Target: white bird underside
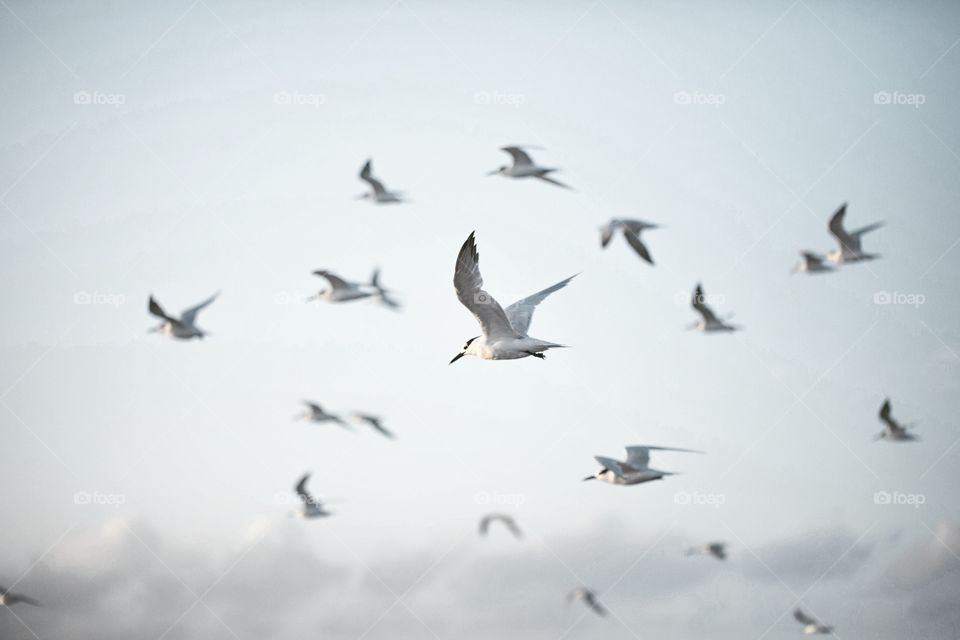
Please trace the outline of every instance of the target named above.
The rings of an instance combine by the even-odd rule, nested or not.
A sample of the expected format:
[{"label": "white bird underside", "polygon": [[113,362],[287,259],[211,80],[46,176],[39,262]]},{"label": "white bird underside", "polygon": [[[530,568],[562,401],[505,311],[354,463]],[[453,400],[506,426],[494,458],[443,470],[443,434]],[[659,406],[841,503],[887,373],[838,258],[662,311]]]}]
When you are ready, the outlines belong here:
[{"label": "white bird underside", "polygon": [[148,309],[149,313],[159,318],[163,321],[159,326],[151,330],[169,337],[181,339],[204,338],[205,332],[196,326],[196,318],[199,312],[214,302],[219,295],[219,291],[206,300],[192,307],[185,309],[178,318],[168,315],[153,296],[149,296]]},{"label": "white bird underside", "polygon": [[461,352],[450,363],[454,362],[464,355],[472,355],[489,360],[517,359],[529,356],[544,357],[542,351],[565,346],[533,338],[527,335],[535,307],[552,293],[566,286],[574,276],[516,302],[503,309],[497,301],[483,289],[483,282],[478,263],[479,259],[475,241],[475,234],[471,233],[462,246],[455,265],[454,286],[458,300],[471,312],[480,324],[482,335],[468,341]]},{"label": "white bird underside", "polygon": [[872,260],[881,256],[867,253],[862,250],[861,241],[862,236],[883,226],[883,222],[873,223],[852,232],[847,232],[843,225],[847,206],[845,202],[834,214],[829,221],[828,229],[841,246],[827,255],[827,259],[838,264],[852,263]]},{"label": "white bird underside", "polygon": [[671,472],[649,468],[650,451],[666,451],[703,453],[699,451],[679,448],[637,445],[626,447],[627,456],[624,462],[601,456],[594,456],[595,460],[601,465],[602,469],[592,476],[587,476],[584,480],[596,479],[617,485],[633,485],[661,479],[666,476],[675,474]]}]

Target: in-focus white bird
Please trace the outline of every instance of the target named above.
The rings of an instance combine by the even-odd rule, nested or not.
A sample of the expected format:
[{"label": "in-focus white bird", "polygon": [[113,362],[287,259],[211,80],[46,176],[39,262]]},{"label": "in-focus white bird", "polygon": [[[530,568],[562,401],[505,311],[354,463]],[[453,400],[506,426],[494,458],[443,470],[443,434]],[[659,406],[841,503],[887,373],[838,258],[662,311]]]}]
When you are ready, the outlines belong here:
[{"label": "in-focus white bird", "polygon": [[148,310],[150,314],[162,319],[161,324],[151,329],[150,332],[159,332],[166,336],[181,339],[202,338],[207,334],[197,327],[195,323],[197,314],[203,309],[215,301],[219,294],[219,291],[201,303],[183,311],[179,318],[168,315],[157,302],[152,295],[149,297]]},{"label": "in-focus white bird", "polygon": [[22,594],[14,592],[0,585],[0,606],[4,606],[9,607],[15,604],[21,603],[33,606],[41,606],[40,602],[32,598]]},{"label": "in-focus white bird", "polygon": [[691,301],[692,308],[701,315],[702,319],[687,327],[703,332],[732,332],[740,329],[740,327],[726,322],[733,314],[729,314],[722,320],[716,316],[714,312],[705,304],[705,296],[701,284],[697,283]]},{"label": "in-focus white bird", "polygon": [[516,539],[522,539],[523,534],[513,517],[507,514],[499,513],[486,514],[480,521],[479,526],[479,533],[486,537],[491,523],[496,521],[502,523]]},{"label": "in-focus white bird", "polygon": [[600,456],[594,456],[595,460],[602,466],[601,470],[590,476],[585,477],[584,481],[595,479],[618,485],[633,485],[658,480],[669,475],[676,475],[676,473],[649,468],[650,451],[667,451],[703,453],[699,451],[678,448],[638,445],[626,447],[627,457],[625,461],[619,461]]},{"label": "in-focus white bird", "polygon": [[325,411],[320,405],[306,400],[300,401],[307,407],[306,411],[295,417],[295,419],[306,420],[316,423],[321,423],[332,422],[340,425],[346,428],[349,428],[348,424],[337,415]]},{"label": "in-focus white bird", "polygon": [[901,424],[892,417],[890,401],[888,397],[884,402],[879,413],[879,418],[885,425],[885,429],[875,436],[873,440],[885,440],[895,442],[902,442],[915,441],[919,439],[915,434],[907,432],[907,427]]},{"label": "in-focus white bird", "polygon": [[312,496],[306,489],[306,484],[310,477],[309,473],[304,474],[295,487],[295,491],[302,503],[302,507],[291,515],[305,519],[330,516],[331,512],[325,510],[322,502],[318,499]]},{"label": "in-focus white bird", "polygon": [[720,560],[725,560],[727,556],[727,547],[726,543],[720,542],[712,542],[697,547],[693,547],[688,549],[685,554],[686,556],[701,555],[708,555]]},{"label": "in-focus white bird", "polygon": [[383,426],[381,418],[375,416],[358,412],[354,412],[352,416],[356,421],[366,425],[374,429],[384,436],[391,439],[394,439],[394,434]]},{"label": "in-focus white bird", "polygon": [[551,294],[566,286],[574,276],[516,302],[503,309],[491,294],[483,290],[483,281],[479,268],[474,233],[472,232],[461,247],[455,267],[454,282],[457,298],[475,317],[480,324],[482,335],[469,339],[460,352],[451,360],[450,365],[465,355],[472,355],[489,360],[515,359],[532,356],[543,359],[545,350],[566,346],[529,337],[528,332],[533,313],[538,304]]},{"label": "in-focus white bird", "polygon": [[796,273],[819,274],[832,272],[836,269],[824,261],[824,257],[818,254],[808,251],[800,251],[801,261],[791,270],[791,274]]},{"label": "in-focus white bird", "polygon": [[548,176],[548,174],[559,170],[555,168],[548,168],[537,166],[529,155],[521,146],[505,146],[500,149],[506,152],[511,156],[513,161],[512,165],[504,165],[488,173],[488,175],[501,175],[513,178],[536,178],[566,189],[572,188]]},{"label": "in-focus white bird", "polygon": [[368,298],[375,295],[374,292],[361,283],[349,282],[336,275],[329,271],[323,270],[316,270],[312,274],[326,279],[330,285],[330,289],[322,290],[307,299],[308,302],[315,300],[323,300],[329,302],[344,302]]},{"label": "in-focus white bird", "polygon": [[845,202],[834,214],[830,219],[828,227],[829,231],[839,243],[840,248],[832,251],[827,255],[828,260],[838,264],[852,263],[871,260],[881,257],[877,254],[870,254],[863,251],[861,245],[862,236],[883,226],[883,222],[873,223],[852,232],[847,232],[843,225],[847,206]]},{"label": "in-focus white bird", "polygon": [[642,259],[653,266],[654,262],[647,248],[640,239],[641,232],[646,229],[658,229],[659,225],[639,220],[613,218],[605,225],[600,228],[601,234],[601,247],[606,248],[617,231],[621,231],[627,242]]},{"label": "in-focus white bird", "polygon": [[595,613],[600,616],[606,616],[607,610],[601,604],[596,593],[587,587],[581,586],[571,591],[568,595],[567,599],[568,603],[572,602],[576,600],[580,600]]},{"label": "in-focus white bird", "polygon": [[373,273],[370,285],[374,290],[374,297],[383,305],[388,308],[395,310],[399,310],[401,305],[396,299],[391,296],[392,292],[381,285],[380,280],[380,270],[376,269]]},{"label": "in-focus white bird", "polygon": [[833,630],[833,626],[828,626],[821,623],[817,620],[804,612],[798,607],[794,612],[794,618],[803,625],[803,632],[805,635],[832,634]]},{"label": "in-focus white bird", "polygon": [[373,177],[372,172],[372,160],[368,159],[362,168],[359,174],[359,178],[370,185],[371,191],[365,193],[359,196],[358,199],[370,199],[378,204],[400,203],[405,201],[402,191],[393,191],[387,190],[381,181]]}]

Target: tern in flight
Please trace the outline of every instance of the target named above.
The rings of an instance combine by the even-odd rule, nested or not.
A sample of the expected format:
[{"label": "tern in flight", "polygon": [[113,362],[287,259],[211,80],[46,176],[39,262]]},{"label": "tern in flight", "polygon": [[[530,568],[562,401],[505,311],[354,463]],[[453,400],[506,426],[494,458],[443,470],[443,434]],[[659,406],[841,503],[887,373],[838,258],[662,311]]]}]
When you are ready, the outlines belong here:
[{"label": "tern in flight", "polygon": [[383,426],[381,418],[375,416],[358,412],[353,412],[352,417],[357,421],[371,427],[387,438],[394,439],[394,434]]},{"label": "tern in flight", "polygon": [[698,282],[692,296],[691,302],[692,308],[701,315],[703,318],[687,328],[704,332],[730,332],[738,330],[740,327],[724,322],[732,316],[732,314],[727,316],[722,320],[716,316],[714,312],[705,304],[706,297],[703,292],[702,286]]},{"label": "tern in flight", "polygon": [[835,270],[834,267],[824,261],[824,257],[818,254],[808,251],[800,251],[801,261],[792,269],[791,274],[796,273],[818,274],[831,272]]},{"label": "tern in flight", "polygon": [[302,503],[302,507],[291,515],[306,519],[330,516],[331,512],[325,510],[322,502],[310,494],[306,488],[306,484],[310,477],[310,473],[304,474],[295,487],[295,491]]},{"label": "tern in flight", "polygon": [[614,218],[601,228],[601,247],[606,248],[617,231],[621,231],[627,242],[642,259],[653,266],[654,262],[648,250],[641,240],[640,235],[643,230],[659,228],[658,225],[639,220]]},{"label": "tern in flight", "polygon": [[889,398],[884,401],[879,413],[879,418],[885,425],[884,430],[875,436],[873,440],[885,440],[893,442],[900,442],[915,441],[919,438],[912,433],[908,433],[906,426],[902,425],[891,416],[891,404]]},{"label": "tern in flight", "polygon": [[595,479],[618,485],[633,485],[661,479],[667,475],[677,475],[673,472],[657,470],[649,467],[650,451],[667,451],[703,453],[699,451],[678,448],[636,445],[638,446],[626,446],[627,457],[625,461],[619,461],[600,456],[593,457],[603,468],[594,474],[583,479],[585,481]]},{"label": "tern in flight", "polygon": [[501,175],[513,178],[536,178],[563,188],[570,189],[572,188],[548,176],[548,174],[559,170],[555,168],[548,168],[537,166],[527,152],[518,146],[507,146],[500,149],[510,155],[513,161],[513,165],[504,165],[488,173],[488,175]]},{"label": "tern in flight", "polygon": [[821,623],[816,619],[808,615],[801,608],[796,608],[793,614],[795,619],[799,622],[804,625],[803,632],[805,635],[832,634],[833,630],[833,626],[828,626]]},{"label": "tern in flight", "polygon": [[503,524],[515,538],[522,539],[523,535],[519,527],[513,517],[509,515],[501,513],[493,513],[485,515],[480,521],[479,526],[479,534],[486,536],[492,522],[497,521]]},{"label": "tern in flight", "polygon": [[312,274],[324,278],[330,284],[330,288],[320,291],[307,299],[308,302],[315,300],[322,300],[333,303],[338,302],[344,302],[367,298],[371,297],[375,295],[366,285],[359,283],[349,282],[330,272],[325,270],[316,270]]},{"label": "tern in flight", "polygon": [[394,203],[400,203],[405,201],[403,197],[403,192],[399,191],[391,191],[387,190],[381,181],[373,177],[372,172],[372,160],[368,159],[362,168],[359,174],[359,178],[370,185],[371,191],[365,193],[359,196],[358,199],[370,199],[379,204]]},{"label": "tern in flight", "polygon": [[685,556],[702,555],[708,555],[720,560],[725,560],[727,556],[727,544],[720,542],[711,542],[697,547],[693,547],[687,550]]},{"label": "tern in flight", "polygon": [[534,310],[546,297],[567,285],[574,276],[516,302],[504,309],[490,294],[483,290],[483,281],[478,264],[478,255],[473,231],[461,247],[455,267],[454,284],[457,298],[475,317],[480,324],[482,335],[467,340],[461,351],[451,360],[450,365],[466,355],[473,355],[488,360],[514,359],[532,356],[543,359],[545,350],[566,346],[533,338],[527,334]]},{"label": "tern in flight", "polygon": [[847,206],[845,202],[834,214],[830,219],[828,227],[829,231],[839,242],[840,248],[830,252],[827,257],[830,261],[839,264],[851,263],[871,260],[880,257],[879,255],[866,253],[861,249],[861,237],[866,234],[883,226],[884,222],[879,222],[868,225],[852,232],[847,232],[843,225]]},{"label": "tern in flight", "polygon": [[607,611],[600,603],[597,596],[594,591],[586,587],[578,587],[569,593],[567,599],[569,603],[575,600],[580,600],[595,613],[600,616],[605,616]]},{"label": "tern in flight", "polygon": [[301,420],[305,419],[311,422],[318,423],[332,422],[340,425],[349,428],[346,422],[342,420],[339,416],[335,414],[327,413],[320,405],[306,400],[300,401],[307,407],[306,411],[295,417],[295,419]]},{"label": "tern in flight", "polygon": [[22,594],[13,592],[2,586],[0,586],[0,606],[4,606],[9,607],[15,604],[21,603],[33,606],[41,606],[40,602],[32,598]]},{"label": "tern in flight", "polygon": [[182,312],[179,318],[168,315],[151,294],[149,299],[148,310],[150,314],[162,319],[163,323],[149,330],[153,332],[159,332],[166,336],[181,339],[202,338],[207,334],[195,325],[196,317],[199,312],[216,300],[219,294],[219,291],[203,302]]}]

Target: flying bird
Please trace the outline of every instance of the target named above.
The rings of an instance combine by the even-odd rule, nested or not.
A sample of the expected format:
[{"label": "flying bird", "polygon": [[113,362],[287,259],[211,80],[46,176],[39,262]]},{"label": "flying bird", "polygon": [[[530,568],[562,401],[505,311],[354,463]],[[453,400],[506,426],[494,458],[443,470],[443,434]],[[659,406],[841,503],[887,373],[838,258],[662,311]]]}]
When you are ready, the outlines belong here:
[{"label": "flying bird", "polygon": [[875,436],[873,440],[885,440],[893,442],[900,442],[915,441],[919,439],[916,435],[908,432],[906,426],[902,425],[891,416],[891,401],[887,398],[884,402],[879,413],[879,418],[885,425],[884,430]]},{"label": "flying bird", "polygon": [[392,439],[394,438],[394,434],[383,426],[380,418],[372,415],[355,412],[354,411],[353,416],[354,419],[371,427],[386,437]]},{"label": "flying bird", "polygon": [[364,284],[349,282],[327,270],[316,270],[312,274],[326,279],[330,286],[330,288],[320,291],[307,299],[308,302],[315,300],[323,300],[331,303],[352,301],[371,297],[375,294],[367,289]]},{"label": "flying bird", "polygon": [[523,534],[513,517],[509,515],[501,513],[492,513],[484,516],[480,521],[479,526],[479,534],[486,536],[492,522],[497,521],[503,524],[515,538],[522,539]]},{"label": "flying bird", "polygon": [[831,265],[826,263],[823,256],[809,251],[800,251],[801,261],[792,269],[791,274],[796,273],[818,274],[831,272],[835,270]]},{"label": "flying bird", "polygon": [[295,487],[295,491],[302,502],[301,509],[292,515],[305,519],[330,516],[331,512],[325,510],[322,502],[310,494],[306,488],[306,484],[310,477],[310,473],[304,474]]},{"label": "flying bird", "polygon": [[583,480],[600,480],[617,485],[633,485],[661,479],[666,476],[676,474],[673,472],[663,471],[655,469],[649,467],[650,451],[668,451],[702,453],[694,450],[666,447],[637,445],[626,447],[627,457],[625,461],[619,461],[600,456],[594,456],[595,460],[602,466],[601,470]]},{"label": "flying bird", "polygon": [[578,587],[569,593],[567,599],[569,604],[575,600],[580,600],[595,613],[600,616],[605,616],[607,611],[600,603],[597,596],[594,591],[586,587]]},{"label": "flying bird", "polygon": [[405,201],[403,197],[403,192],[387,190],[381,181],[373,177],[372,172],[372,160],[368,159],[362,168],[359,174],[359,178],[370,185],[371,190],[357,197],[360,199],[371,199],[377,204],[400,203]]},{"label": "flying bird", "polygon": [[834,214],[830,219],[828,227],[829,231],[839,243],[840,247],[827,255],[828,260],[838,264],[851,263],[872,260],[881,256],[875,254],[870,254],[863,251],[861,247],[861,237],[866,234],[883,226],[884,222],[879,222],[868,225],[852,232],[847,232],[843,225],[847,206],[845,202]]},{"label": "flying bird", "polygon": [[716,316],[714,312],[705,304],[705,296],[701,284],[697,283],[691,299],[691,305],[703,318],[692,325],[688,329],[693,329],[703,332],[730,332],[738,330],[740,327],[726,323],[725,320],[729,319],[731,314],[722,320]]},{"label": "flying bird", "polygon": [[601,247],[606,249],[616,231],[621,231],[627,242],[642,259],[653,266],[654,262],[647,248],[640,239],[641,232],[646,229],[657,229],[659,225],[639,220],[613,218],[607,224],[600,228],[601,234]]},{"label": "flying bird", "polygon": [[574,276],[516,302],[504,309],[490,294],[483,290],[483,281],[478,264],[478,255],[473,231],[461,247],[455,267],[454,283],[457,299],[476,317],[483,335],[468,339],[460,352],[451,360],[450,365],[466,355],[473,355],[488,360],[514,359],[532,356],[543,359],[545,350],[566,346],[529,337],[527,332],[536,306],[554,292],[566,286]]},{"label": "flying bird", "polygon": [[0,586],[0,606],[4,606],[9,607],[15,604],[21,603],[33,606],[41,606],[40,602],[32,598],[22,594],[13,592],[2,586]]},{"label": "flying bird", "polygon": [[197,314],[203,309],[215,301],[219,294],[219,291],[203,302],[187,309],[182,312],[179,318],[168,315],[152,296],[149,297],[148,308],[149,313],[161,319],[161,324],[151,329],[150,332],[158,332],[166,336],[181,339],[202,338],[207,334],[197,327],[195,323]]},{"label": "flying bird", "polygon": [[306,411],[295,417],[295,419],[305,419],[311,422],[318,423],[332,422],[340,425],[349,428],[346,422],[341,419],[338,415],[326,412],[320,405],[306,400],[300,401],[307,407]]},{"label": "flying bird", "polygon": [[693,547],[687,550],[685,556],[702,555],[708,555],[720,560],[725,560],[727,557],[727,544],[720,542],[712,542],[697,547]]},{"label": "flying bird", "polygon": [[548,176],[548,174],[559,170],[555,168],[548,168],[537,166],[528,153],[518,146],[505,146],[500,149],[509,154],[513,161],[512,165],[504,165],[488,173],[488,175],[501,175],[513,178],[527,178],[532,177],[566,189],[572,188]]},{"label": "flying bird", "polygon": [[805,635],[832,634],[833,630],[832,626],[824,625],[814,618],[805,613],[800,608],[796,608],[793,614],[795,619],[799,622],[804,625],[803,632]]}]

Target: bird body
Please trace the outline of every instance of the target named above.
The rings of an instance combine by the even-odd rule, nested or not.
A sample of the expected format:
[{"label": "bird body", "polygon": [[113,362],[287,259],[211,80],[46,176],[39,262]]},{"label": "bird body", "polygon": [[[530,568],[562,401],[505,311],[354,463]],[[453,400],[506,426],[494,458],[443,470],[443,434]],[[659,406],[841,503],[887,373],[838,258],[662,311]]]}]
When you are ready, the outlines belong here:
[{"label": "bird body", "polygon": [[9,607],[15,604],[21,603],[33,606],[41,606],[40,602],[28,596],[18,593],[16,593],[4,587],[0,586],[0,606],[4,606]]},{"label": "bird body", "polygon": [[800,252],[801,258],[800,262],[794,267],[792,273],[799,273],[816,274],[829,273],[835,270],[831,265],[826,263],[822,255],[807,251]]},{"label": "bird body", "polygon": [[507,146],[500,149],[510,155],[513,161],[511,165],[504,165],[488,173],[488,175],[501,175],[513,178],[535,178],[563,188],[570,189],[567,185],[552,178],[547,175],[558,170],[557,169],[537,166],[530,156],[521,146]]},{"label": "bird body", "polygon": [[320,405],[303,399],[302,403],[306,406],[306,411],[295,418],[298,419],[305,419],[311,422],[320,423],[332,422],[340,425],[344,427],[349,428],[346,422],[338,415],[326,412]]},{"label": "bird body", "polygon": [[641,232],[646,229],[657,229],[658,225],[640,220],[612,218],[607,224],[600,228],[601,234],[601,247],[606,249],[616,231],[621,231],[627,242],[642,259],[652,265],[655,264],[647,248],[640,239]]},{"label": "bird body", "polygon": [[720,560],[725,560],[727,556],[727,544],[720,542],[712,542],[700,546],[688,549],[685,555],[689,556],[698,555],[708,555]]},{"label": "bird body", "polygon": [[187,309],[182,312],[179,318],[167,314],[151,294],[149,298],[148,307],[149,313],[162,320],[161,324],[149,331],[158,332],[165,336],[180,339],[202,338],[207,334],[196,326],[196,317],[199,312],[217,299],[219,292],[203,302]]},{"label": "bird body", "polygon": [[701,315],[701,320],[688,327],[703,332],[730,332],[738,330],[740,328],[724,321],[730,317],[721,320],[705,303],[705,296],[701,284],[697,283],[691,299],[691,307]]},{"label": "bird body", "polygon": [[828,253],[827,259],[837,264],[845,264],[873,260],[880,255],[867,253],[862,250],[861,237],[868,233],[883,226],[883,222],[874,223],[851,232],[846,231],[843,224],[847,206],[845,202],[834,214],[829,221],[828,230],[840,244],[839,248]]},{"label": "bird body", "polygon": [[600,603],[598,597],[594,591],[586,587],[579,587],[568,593],[568,603],[576,600],[580,600],[597,615],[605,616],[607,612],[605,608]]},{"label": "bird body", "polygon": [[310,494],[306,488],[306,484],[310,477],[310,473],[305,473],[295,486],[295,491],[302,503],[301,509],[292,514],[292,516],[307,519],[331,516],[331,512],[325,510],[322,502]]},{"label": "bird body", "polygon": [[382,420],[378,417],[363,413],[355,412],[352,417],[357,421],[369,426],[384,436],[392,439],[394,438],[394,434],[383,426]]},{"label": "bird body", "polygon": [[358,197],[361,199],[369,199],[378,204],[388,204],[404,202],[403,192],[388,190],[381,181],[373,177],[372,170],[372,160],[368,159],[360,171],[359,178],[370,185],[371,191],[365,193]]},{"label": "bird body", "polygon": [[359,283],[349,282],[329,271],[325,270],[316,270],[312,274],[324,278],[329,283],[330,288],[321,291],[308,298],[308,302],[314,300],[321,300],[333,303],[352,301],[371,297],[376,295],[363,285]]},{"label": "bird body", "polygon": [[885,429],[875,436],[874,440],[885,440],[893,442],[906,442],[919,440],[917,436],[907,431],[906,427],[902,425],[892,417],[892,412],[890,400],[886,399],[879,412],[879,418],[885,425]]},{"label": "bird body", "polygon": [[626,446],[627,457],[624,462],[601,456],[593,457],[603,468],[592,476],[588,476],[583,480],[601,480],[608,483],[618,485],[633,485],[658,480],[669,475],[676,475],[672,472],[649,468],[650,451],[656,450],[700,453],[702,452],[686,449],[640,445]]},{"label": "bird body", "polygon": [[832,626],[825,625],[803,611],[798,607],[794,612],[794,618],[803,625],[803,633],[806,635],[823,635],[832,634],[833,630]]}]

